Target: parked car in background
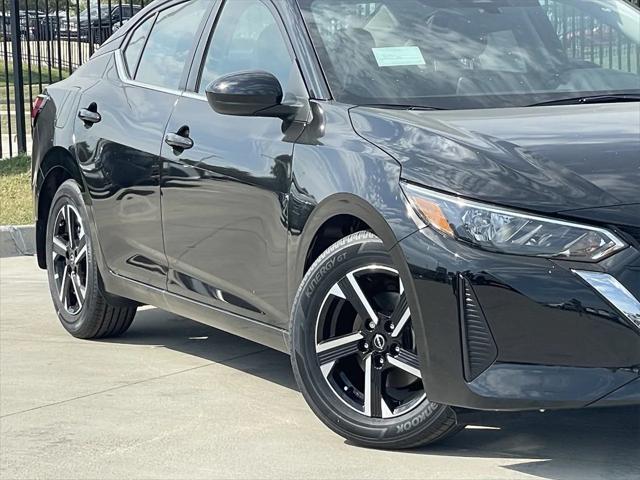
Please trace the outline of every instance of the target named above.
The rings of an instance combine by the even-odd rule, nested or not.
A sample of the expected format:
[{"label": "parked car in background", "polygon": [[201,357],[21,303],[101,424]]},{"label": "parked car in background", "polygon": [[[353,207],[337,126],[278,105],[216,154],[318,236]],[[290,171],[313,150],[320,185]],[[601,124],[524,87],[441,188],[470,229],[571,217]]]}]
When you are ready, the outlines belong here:
[{"label": "parked car in background", "polygon": [[25,36],[27,32],[31,33],[33,24],[37,15],[44,15],[44,12],[40,11],[32,10],[20,10],[19,12],[20,26],[21,34]]},{"label": "parked car in background", "polygon": [[122,4],[115,5],[110,8],[108,4],[95,5],[81,12],[79,16],[69,18],[68,27],[63,35],[68,37],[79,38],[84,41],[91,41],[97,44],[101,44],[125,23],[138,13],[143,8],[139,5]]},{"label": "parked car in background", "polygon": [[[38,16],[43,16],[46,14],[42,11],[30,10],[19,10],[19,16],[18,14],[19,21],[20,33],[22,38],[33,35]],[[7,39],[11,39],[11,14],[8,10],[5,14],[0,14],[3,23],[0,26],[0,35]]]},{"label": "parked car in background", "polygon": [[[128,330],[140,305],[149,304],[242,336],[290,354],[296,381],[311,410],[330,428],[354,443],[379,448],[409,448],[443,439],[463,427],[458,409],[529,410],[640,404],[640,71],[573,57],[539,1],[345,0],[158,0],[117,31],[84,66],[62,82],[47,87],[34,106],[33,177],[38,264],[47,271],[53,304],[63,327],[76,338],[91,339],[122,335]],[[617,31],[635,55],[640,51],[640,10],[621,0],[553,0]]]},{"label": "parked car in background", "polygon": [[67,29],[68,21],[68,16],[72,14],[64,9],[59,11],[46,13],[39,11],[38,15],[32,14],[29,15],[29,22],[30,29],[29,34],[29,38],[33,40],[52,40],[56,39]]}]

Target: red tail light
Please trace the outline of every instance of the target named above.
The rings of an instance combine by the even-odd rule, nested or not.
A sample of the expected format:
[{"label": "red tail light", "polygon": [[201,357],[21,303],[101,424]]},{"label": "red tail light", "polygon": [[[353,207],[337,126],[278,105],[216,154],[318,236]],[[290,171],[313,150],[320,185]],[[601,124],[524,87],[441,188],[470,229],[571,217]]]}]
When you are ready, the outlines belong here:
[{"label": "red tail light", "polygon": [[31,116],[34,125],[37,119],[37,118],[43,109],[45,105],[49,98],[46,94],[42,94],[37,96],[32,107]]}]

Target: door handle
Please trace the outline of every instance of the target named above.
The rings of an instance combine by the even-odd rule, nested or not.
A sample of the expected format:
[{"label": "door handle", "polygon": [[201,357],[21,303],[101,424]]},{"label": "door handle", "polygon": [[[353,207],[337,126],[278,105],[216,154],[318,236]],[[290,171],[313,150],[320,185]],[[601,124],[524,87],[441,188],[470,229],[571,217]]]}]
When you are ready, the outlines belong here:
[{"label": "door handle", "polygon": [[97,106],[94,102],[89,108],[80,109],[78,113],[78,117],[88,126],[98,123],[102,120],[101,116],[97,111]]},{"label": "door handle", "polygon": [[188,127],[182,127],[178,132],[174,133],[168,133],[165,137],[165,143],[170,146],[177,150],[183,151],[190,149],[194,146],[194,142],[189,136],[189,131]]}]

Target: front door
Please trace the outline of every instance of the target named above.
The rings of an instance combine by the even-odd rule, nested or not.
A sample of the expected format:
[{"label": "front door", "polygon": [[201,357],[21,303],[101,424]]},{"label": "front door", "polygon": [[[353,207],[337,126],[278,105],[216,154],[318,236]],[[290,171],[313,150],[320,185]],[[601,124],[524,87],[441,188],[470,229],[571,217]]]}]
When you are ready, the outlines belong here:
[{"label": "front door", "polygon": [[[86,88],[79,104],[79,113],[74,131],[76,139],[76,154],[85,175],[91,197],[102,250],[108,267],[117,274],[159,288],[166,287],[167,264],[162,233],[160,199],[160,154],[165,126],[186,81],[190,56],[195,47],[199,25],[203,24],[203,16],[210,6],[208,0],[194,0],[172,6],[148,16],[131,32],[122,51],[116,51],[109,60],[103,76],[95,79],[93,86]],[[173,68],[165,68],[169,62]]]},{"label": "front door", "polygon": [[191,148],[183,149],[165,145],[162,151],[163,164],[162,201],[165,247],[169,262],[169,291],[238,314],[282,327],[287,323],[286,247],[287,243],[286,202],[289,188],[293,145],[291,136],[297,125],[290,126],[277,118],[237,117],[218,114],[207,103],[204,92],[209,83],[223,75],[244,70],[264,70],[276,75],[286,93],[292,82],[298,84],[299,74],[276,12],[271,5],[260,0],[227,0],[219,13],[215,29],[204,41],[201,68],[193,68],[197,73],[192,93],[184,95],[178,102],[168,125],[167,133],[188,137],[194,143]]}]

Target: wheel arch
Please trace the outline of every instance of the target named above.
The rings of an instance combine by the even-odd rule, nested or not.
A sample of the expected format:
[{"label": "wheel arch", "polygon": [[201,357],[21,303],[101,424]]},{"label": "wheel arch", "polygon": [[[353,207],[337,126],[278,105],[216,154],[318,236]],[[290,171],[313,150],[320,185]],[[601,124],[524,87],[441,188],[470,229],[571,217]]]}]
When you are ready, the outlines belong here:
[{"label": "wheel arch", "polygon": [[53,199],[59,187],[66,181],[72,179],[78,183],[82,192],[86,191],[82,175],[73,155],[63,147],[52,147],[44,156],[40,164],[36,190],[35,214],[36,222],[36,248],[38,265],[42,268],[46,268],[46,257],[45,253],[46,229],[49,213]]},{"label": "wheel arch", "polygon": [[391,251],[399,240],[387,220],[374,206],[362,198],[354,194],[340,193],[326,198],[316,206],[308,218],[301,233],[290,286],[291,301],[306,272],[317,258],[331,245],[342,238],[358,231],[370,231],[382,240],[387,250]]},{"label": "wheel arch", "polygon": [[[295,263],[290,270],[289,278],[290,306],[291,310],[298,289],[308,268],[312,265],[315,260],[324,250],[317,253],[319,249],[318,238],[326,232],[331,223],[337,220],[356,221],[362,226],[361,230],[367,230],[380,238],[393,261],[405,285],[411,309],[417,316],[421,317],[422,313],[417,300],[417,293],[412,279],[412,275],[403,249],[399,247],[399,241],[419,229],[418,224],[414,228],[407,228],[407,217],[413,218],[406,210],[396,205],[387,209],[379,209],[361,197],[354,194],[341,193],[330,196],[321,201],[310,214],[300,235],[300,240],[291,258],[295,258]],[[415,327],[421,338],[427,338],[419,321]],[[287,345],[289,346],[289,339],[287,335]],[[356,232],[349,232],[345,236]],[[318,247],[314,252],[314,245]]]}]

